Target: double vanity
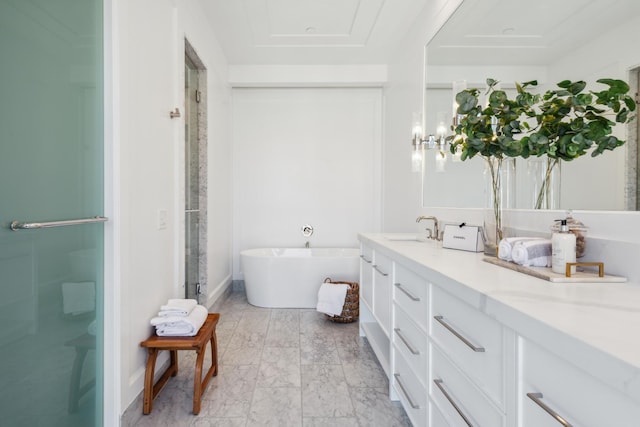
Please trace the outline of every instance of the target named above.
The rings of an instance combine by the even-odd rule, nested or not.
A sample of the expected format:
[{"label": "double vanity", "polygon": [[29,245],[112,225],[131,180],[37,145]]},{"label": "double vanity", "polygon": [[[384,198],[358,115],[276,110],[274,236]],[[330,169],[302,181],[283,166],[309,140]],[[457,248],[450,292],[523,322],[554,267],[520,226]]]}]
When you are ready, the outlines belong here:
[{"label": "double vanity", "polygon": [[485,262],[483,254],[444,249],[437,241],[417,241],[414,236],[394,234],[360,234],[360,333],[367,338],[389,379],[391,399],[400,401],[414,426],[554,427],[559,426],[608,427],[640,426],[640,285],[631,283],[553,283]]}]

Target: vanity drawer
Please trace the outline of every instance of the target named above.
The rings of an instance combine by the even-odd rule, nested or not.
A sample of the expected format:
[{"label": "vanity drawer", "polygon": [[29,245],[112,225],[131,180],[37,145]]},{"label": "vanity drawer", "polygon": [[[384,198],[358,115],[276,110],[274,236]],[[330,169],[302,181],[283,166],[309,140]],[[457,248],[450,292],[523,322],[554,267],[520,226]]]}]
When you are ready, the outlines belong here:
[{"label": "vanity drawer", "polygon": [[372,267],[374,271],[373,276],[373,313],[376,319],[388,337],[390,336],[391,318],[391,280],[393,276],[393,263],[390,259],[374,251],[374,259]]},{"label": "vanity drawer", "polygon": [[418,326],[426,332],[428,329],[428,282],[416,274],[401,265],[396,264],[393,290],[393,298],[397,305],[401,307]]},{"label": "vanity drawer", "polygon": [[441,413],[442,418],[446,419],[449,425],[453,426],[464,425],[496,427],[506,427],[506,415],[492,403],[486,397],[477,387],[470,383],[468,378],[446,358],[442,352],[436,347],[431,344],[431,372],[429,388],[429,397]]},{"label": "vanity drawer", "polygon": [[620,392],[604,384],[579,368],[524,338],[519,338],[520,356],[519,376],[521,380],[518,387],[518,405],[521,416],[519,427],[556,427],[561,425],[543,406],[575,427],[600,427],[605,426],[628,427],[640,425],[640,403],[634,401]]},{"label": "vanity drawer", "polygon": [[394,308],[394,324],[392,341],[395,347],[404,357],[410,368],[421,382],[422,384],[426,384],[428,371],[428,340],[426,336],[400,307],[396,304]]},{"label": "vanity drawer", "polygon": [[427,404],[427,389],[418,379],[400,352],[394,348],[394,364],[393,375],[391,379],[392,385],[414,427],[426,426]]},{"label": "vanity drawer", "polygon": [[373,271],[372,267],[373,259],[373,250],[369,247],[365,245],[361,245],[360,264],[360,285],[361,299],[368,307],[370,311],[372,311],[373,305]]},{"label": "vanity drawer", "polygon": [[502,325],[461,300],[448,293],[437,286],[431,286],[431,292],[430,335],[433,342],[437,344],[461,370],[500,407],[504,409],[505,403],[505,386],[504,382],[505,358],[505,332]]},{"label": "vanity drawer", "polygon": [[[446,421],[446,419],[436,404],[434,404],[433,400],[429,397],[429,406],[428,415],[429,419],[428,426],[431,427],[449,427],[453,425]],[[465,426],[466,425],[463,420],[461,425]]]}]

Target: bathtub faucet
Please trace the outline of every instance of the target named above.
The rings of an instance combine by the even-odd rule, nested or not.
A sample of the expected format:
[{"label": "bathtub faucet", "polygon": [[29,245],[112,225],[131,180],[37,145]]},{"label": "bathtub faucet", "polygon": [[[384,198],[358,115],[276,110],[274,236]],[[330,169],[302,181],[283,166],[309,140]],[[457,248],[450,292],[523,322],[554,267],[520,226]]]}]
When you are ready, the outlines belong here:
[{"label": "bathtub faucet", "polygon": [[310,243],[308,240],[305,244],[305,248],[310,248]]},{"label": "bathtub faucet", "polygon": [[430,239],[438,241],[440,240],[440,235],[439,230],[438,219],[434,216],[419,216],[416,220],[417,224],[423,220],[432,220],[434,224],[433,226],[433,230],[429,228],[426,228],[427,234],[427,238]]}]

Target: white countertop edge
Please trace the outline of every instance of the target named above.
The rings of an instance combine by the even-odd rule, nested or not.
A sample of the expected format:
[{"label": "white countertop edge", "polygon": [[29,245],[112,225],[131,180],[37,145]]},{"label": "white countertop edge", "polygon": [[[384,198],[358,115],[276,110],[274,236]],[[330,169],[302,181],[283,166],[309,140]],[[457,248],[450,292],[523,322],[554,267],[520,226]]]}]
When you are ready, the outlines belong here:
[{"label": "white countertop edge", "polygon": [[519,335],[537,343],[597,378],[640,402],[640,285],[635,283],[553,283],[483,261],[484,254],[445,249],[436,241],[393,240],[400,238],[410,239],[412,235],[388,233],[359,233],[359,240],[386,255],[396,259],[404,266],[427,278],[488,316],[511,328]]}]

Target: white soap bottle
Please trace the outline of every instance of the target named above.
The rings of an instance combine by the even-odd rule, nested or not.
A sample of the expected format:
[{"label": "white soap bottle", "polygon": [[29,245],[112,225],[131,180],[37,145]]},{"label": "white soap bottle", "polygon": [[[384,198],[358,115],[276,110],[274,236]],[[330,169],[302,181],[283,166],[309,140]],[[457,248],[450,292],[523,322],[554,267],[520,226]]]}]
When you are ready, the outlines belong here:
[{"label": "white soap bottle", "polygon": [[[552,271],[555,273],[566,274],[566,263],[576,263],[576,235],[570,232],[567,224],[567,220],[564,219],[560,221],[561,226],[558,232],[553,233],[551,241],[552,247]],[[571,273],[575,273],[575,267],[571,267]]]}]

